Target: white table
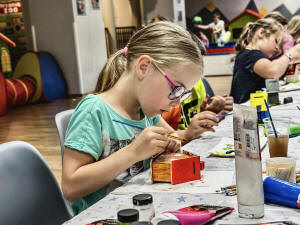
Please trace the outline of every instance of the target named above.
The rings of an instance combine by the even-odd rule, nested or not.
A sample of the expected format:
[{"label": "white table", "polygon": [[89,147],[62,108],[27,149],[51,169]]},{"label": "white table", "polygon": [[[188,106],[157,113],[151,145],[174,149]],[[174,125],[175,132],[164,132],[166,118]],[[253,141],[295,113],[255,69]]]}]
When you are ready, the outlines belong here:
[{"label": "white table", "polygon": [[[232,117],[227,117],[216,129],[216,133],[205,133],[203,137],[193,141],[183,147],[186,150],[200,155],[201,160],[204,160],[206,169],[202,173],[204,182],[195,181],[177,185],[165,184],[150,184],[150,174],[148,170],[131,179],[128,183],[117,189],[89,208],[65,223],[69,225],[86,224],[101,219],[115,218],[118,210],[132,207],[132,196],[138,193],[151,193],[153,196],[156,215],[165,211],[174,210],[191,205],[198,204],[206,204],[230,206],[236,209],[231,213],[210,224],[218,225],[216,224],[229,223],[233,224],[242,223],[247,224],[251,223],[281,220],[290,220],[296,222],[300,222],[300,210],[281,206],[265,204],[265,216],[261,219],[246,219],[238,217],[236,196],[226,196],[223,194],[217,194],[214,192],[215,188],[219,188],[229,184],[235,184],[234,172],[235,166],[233,158],[207,158],[210,149],[216,145],[223,137],[233,137]],[[270,108],[271,114],[275,116],[290,117],[293,124],[300,124],[300,112],[296,106],[300,106],[300,91],[280,93],[280,99],[289,96],[293,96],[294,102],[290,104],[282,105]],[[297,169],[300,169],[300,137],[289,139],[289,146],[288,155],[296,159],[297,163]],[[265,160],[269,158],[268,147],[262,153],[262,160],[263,170],[265,167]]]}]

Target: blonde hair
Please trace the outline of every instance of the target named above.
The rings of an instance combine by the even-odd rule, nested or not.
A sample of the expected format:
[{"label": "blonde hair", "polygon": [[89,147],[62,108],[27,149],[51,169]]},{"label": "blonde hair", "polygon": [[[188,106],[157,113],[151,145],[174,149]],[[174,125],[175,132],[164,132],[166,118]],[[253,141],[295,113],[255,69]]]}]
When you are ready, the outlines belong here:
[{"label": "blonde hair", "polygon": [[271,12],[265,15],[264,17],[265,19],[270,18],[275,20],[281,24],[283,26],[287,25],[288,23],[288,19],[281,14],[281,13],[277,11],[272,11],[274,12]]},{"label": "blonde hair", "polygon": [[147,55],[151,57],[158,65],[163,67],[166,66],[174,65],[180,62],[190,62],[200,67],[200,72],[203,73],[203,59],[199,49],[189,33],[183,28],[173,23],[163,21],[165,22],[160,22],[152,23],[137,31],[130,39],[126,46],[128,50],[127,53],[122,49],[116,52],[108,59],[99,76],[95,90],[95,92],[103,92],[113,87],[125,70],[130,70],[131,63],[140,56]]},{"label": "blonde hair", "polygon": [[292,17],[292,18],[288,24],[287,29],[287,33],[291,35],[294,39],[296,39],[300,37],[300,15],[299,15]]},{"label": "blonde hair", "polygon": [[263,28],[265,36],[268,37],[272,34],[276,33],[282,29],[282,25],[273,19],[267,18],[268,19],[263,18],[263,19],[256,20],[258,21],[252,23],[248,23],[244,29],[239,39],[236,44],[235,48],[237,52],[244,50],[246,47],[248,45],[254,41],[255,41],[255,34],[258,29]]}]

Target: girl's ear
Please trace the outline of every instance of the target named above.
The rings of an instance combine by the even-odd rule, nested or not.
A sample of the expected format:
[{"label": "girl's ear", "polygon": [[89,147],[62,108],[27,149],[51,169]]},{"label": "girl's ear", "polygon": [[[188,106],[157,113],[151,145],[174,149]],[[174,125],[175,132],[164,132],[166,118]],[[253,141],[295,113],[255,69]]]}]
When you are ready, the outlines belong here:
[{"label": "girl's ear", "polygon": [[265,33],[264,28],[259,28],[257,32],[259,40],[260,39],[261,39],[265,37]]},{"label": "girl's ear", "polygon": [[143,55],[141,56],[137,59],[136,68],[136,72],[137,76],[139,79],[143,79],[144,77],[148,72],[151,67],[151,63],[152,59],[147,55]]}]

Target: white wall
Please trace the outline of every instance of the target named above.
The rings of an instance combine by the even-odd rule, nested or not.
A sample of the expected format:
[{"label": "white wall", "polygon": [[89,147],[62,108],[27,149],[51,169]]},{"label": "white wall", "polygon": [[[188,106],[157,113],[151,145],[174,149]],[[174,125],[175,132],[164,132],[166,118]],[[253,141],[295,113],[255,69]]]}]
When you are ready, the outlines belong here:
[{"label": "white wall", "polygon": [[159,15],[164,17],[169,20],[173,21],[174,19],[174,17],[173,0],[143,0],[144,22],[145,20],[146,24],[150,22],[153,18]]}]

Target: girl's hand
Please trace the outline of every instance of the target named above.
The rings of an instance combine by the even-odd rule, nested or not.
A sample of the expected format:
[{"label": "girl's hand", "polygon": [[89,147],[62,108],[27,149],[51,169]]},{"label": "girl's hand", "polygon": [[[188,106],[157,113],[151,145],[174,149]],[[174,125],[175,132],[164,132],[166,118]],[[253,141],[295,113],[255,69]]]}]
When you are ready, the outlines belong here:
[{"label": "girl's hand", "polygon": [[162,153],[165,150],[169,143],[169,139],[166,135],[170,132],[168,130],[162,127],[158,127],[152,126],[153,127],[148,127],[142,131],[136,139],[128,146],[132,153],[132,157],[134,157],[135,161],[139,161],[144,160],[154,155]]},{"label": "girl's hand", "polygon": [[224,101],[223,97],[219,96],[213,96],[215,97],[211,97],[211,103],[207,106],[206,110],[211,111],[215,113],[218,113],[224,108],[225,104],[225,99]]},{"label": "girl's hand", "polygon": [[201,134],[207,131],[212,131],[212,132],[216,131],[211,127],[216,126],[218,126],[219,118],[216,117],[216,113],[208,111],[204,111],[199,113],[193,117],[189,126],[186,131],[186,132],[185,136],[187,140],[192,140],[196,138],[200,137]]},{"label": "girl's hand", "polygon": [[[205,98],[200,108],[200,111],[211,111],[215,113],[219,113],[220,111],[224,109],[226,103],[224,98],[221,96],[216,96],[209,98],[207,97]],[[209,102],[210,100],[210,104]]]},{"label": "girl's hand", "polygon": [[168,144],[166,148],[166,151],[171,152],[179,152],[181,148],[181,141],[179,139],[182,139],[178,136],[178,134],[174,132],[169,134],[170,135],[174,137],[178,137],[179,138],[177,141],[177,139],[170,137],[168,137]]},{"label": "girl's hand", "polygon": [[218,115],[225,114],[226,114],[232,111],[233,109],[233,105],[234,101],[232,96],[224,96],[225,104],[224,108],[218,113]]}]

